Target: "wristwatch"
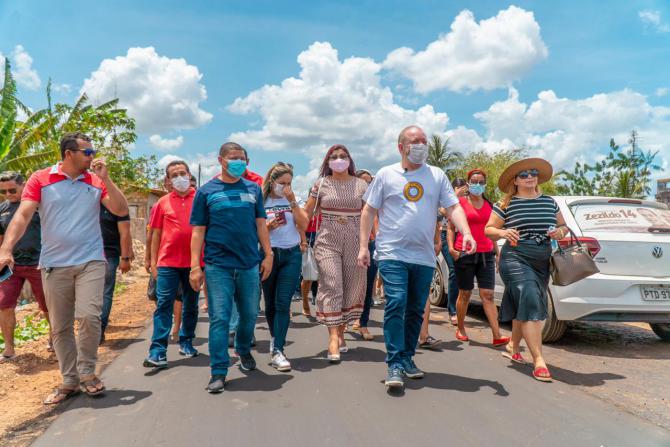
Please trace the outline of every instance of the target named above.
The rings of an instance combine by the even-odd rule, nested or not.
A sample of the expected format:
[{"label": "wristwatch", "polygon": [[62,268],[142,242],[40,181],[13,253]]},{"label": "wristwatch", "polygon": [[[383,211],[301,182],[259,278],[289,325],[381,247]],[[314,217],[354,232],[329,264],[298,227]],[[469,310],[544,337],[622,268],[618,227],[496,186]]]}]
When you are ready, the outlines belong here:
[{"label": "wristwatch", "polygon": [[298,207],[298,202],[294,200],[290,202],[289,203],[290,208]]}]

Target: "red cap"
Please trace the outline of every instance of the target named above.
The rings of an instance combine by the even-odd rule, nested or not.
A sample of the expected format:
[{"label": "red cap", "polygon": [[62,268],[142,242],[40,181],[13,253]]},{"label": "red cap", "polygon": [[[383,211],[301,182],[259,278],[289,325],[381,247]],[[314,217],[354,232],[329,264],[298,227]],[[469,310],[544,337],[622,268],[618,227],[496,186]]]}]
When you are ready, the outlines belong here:
[{"label": "red cap", "polygon": [[481,174],[482,175],[487,178],[488,177],[486,173],[483,169],[479,168],[476,168],[469,171],[466,176],[466,177],[468,181],[471,177],[473,175],[477,173]]}]

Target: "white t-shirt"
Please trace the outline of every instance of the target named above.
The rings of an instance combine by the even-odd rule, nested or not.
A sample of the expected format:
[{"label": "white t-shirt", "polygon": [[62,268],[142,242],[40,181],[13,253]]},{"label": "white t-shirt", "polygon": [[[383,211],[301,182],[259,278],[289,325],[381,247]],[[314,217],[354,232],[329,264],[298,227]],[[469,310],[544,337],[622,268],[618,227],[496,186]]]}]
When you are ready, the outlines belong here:
[{"label": "white t-shirt", "polygon": [[378,210],[379,226],[376,241],[375,260],[397,260],[420,265],[435,266],[436,258],[434,250],[434,240],[438,210],[441,207],[447,208],[459,203],[450,182],[444,172],[436,167],[425,165],[414,171],[405,171],[399,163],[382,168],[375,176],[364,197],[364,201],[370,206]]},{"label": "white t-shirt", "polygon": [[275,199],[269,196],[265,202],[265,209],[268,220],[274,217],[279,213],[283,213],[286,219],[286,223],[270,231],[270,240],[272,248],[280,248],[284,249],[293,247],[300,244],[300,235],[296,227],[293,215],[288,200],[284,198]]}]

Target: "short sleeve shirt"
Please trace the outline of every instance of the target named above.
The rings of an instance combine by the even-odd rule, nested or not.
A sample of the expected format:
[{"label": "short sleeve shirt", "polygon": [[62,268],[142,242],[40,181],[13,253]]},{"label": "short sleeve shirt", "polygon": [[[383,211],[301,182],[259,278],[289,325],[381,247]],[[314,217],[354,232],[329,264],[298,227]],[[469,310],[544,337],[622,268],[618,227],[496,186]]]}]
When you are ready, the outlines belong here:
[{"label": "short sleeve shirt", "polygon": [[45,268],[76,266],[93,261],[105,261],[99,216],[100,212],[100,203],[107,195],[107,191],[101,179],[91,172],[85,172],[73,180],[62,171],[62,164],[58,163],[50,168],[39,170],[32,174],[24,188],[22,200],[38,202],[41,222],[42,245],[39,266]]},{"label": "short sleeve shirt", "polygon": [[101,204],[100,215],[100,223],[102,234],[104,250],[106,258],[116,258],[120,257],[121,251],[121,246],[120,235],[118,227],[118,222],[129,222],[131,218],[127,215],[119,217],[112,213],[105,207]]},{"label": "short sleeve shirt", "polygon": [[182,197],[174,191],[160,198],[151,213],[151,228],[161,230],[161,236],[157,262],[157,267],[189,268],[191,264],[190,249],[192,230],[189,219],[194,200],[195,190],[190,189],[189,193]]},{"label": "short sleeve shirt", "polygon": [[270,231],[270,239],[272,248],[278,248],[285,249],[294,247],[300,244],[300,235],[295,225],[295,220],[289,202],[286,198],[276,198],[268,197],[265,201],[265,211],[268,219],[283,215],[285,223]]},{"label": "short sleeve shirt", "polygon": [[242,178],[234,183],[226,183],[218,178],[214,178],[197,190],[194,201],[190,221],[193,226],[206,226],[204,256],[205,264],[210,264],[225,268],[238,269],[249,269],[258,265],[261,259],[259,252],[256,219],[266,217],[261,189],[256,183]]},{"label": "short sleeve shirt", "polygon": [[370,206],[378,210],[379,226],[376,241],[375,259],[379,261],[384,260],[396,260],[433,267],[436,261],[434,249],[434,240],[437,214],[440,207],[447,208],[457,204],[458,200],[445,173],[436,167],[425,165],[416,170],[405,172],[400,163],[383,168],[379,171],[365,194],[364,199]]},{"label": "short sleeve shirt", "polygon": [[[25,266],[33,266],[39,263],[41,244],[41,229],[39,213],[35,212],[22,238],[18,241],[13,250],[13,256],[16,265]],[[0,235],[4,235],[12,219],[21,202],[14,203],[7,201],[0,203]]]},{"label": "short sleeve shirt", "polygon": [[502,209],[499,204],[494,205],[493,211],[498,217],[504,221],[503,228],[508,229],[513,228],[519,232],[521,240],[535,240],[539,242],[543,242],[548,240],[548,231],[549,227],[557,225],[557,214],[559,211],[558,203],[551,197],[543,194],[536,198],[530,198],[512,197],[507,208]]}]

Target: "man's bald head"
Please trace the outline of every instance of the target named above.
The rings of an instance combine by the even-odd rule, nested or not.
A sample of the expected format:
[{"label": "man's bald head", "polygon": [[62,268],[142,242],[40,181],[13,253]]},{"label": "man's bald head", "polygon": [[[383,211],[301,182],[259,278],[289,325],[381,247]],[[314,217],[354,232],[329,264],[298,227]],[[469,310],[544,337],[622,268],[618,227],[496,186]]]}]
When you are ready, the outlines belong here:
[{"label": "man's bald head", "polygon": [[403,145],[410,142],[414,142],[418,140],[423,140],[423,143],[427,141],[424,131],[418,126],[414,125],[411,125],[404,128],[400,133],[398,139],[398,144]]}]

